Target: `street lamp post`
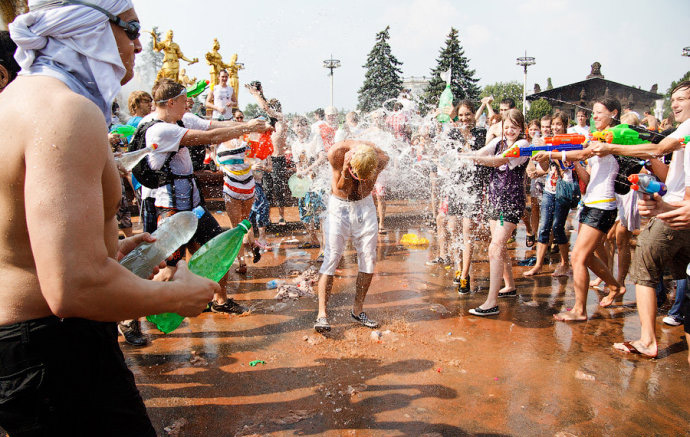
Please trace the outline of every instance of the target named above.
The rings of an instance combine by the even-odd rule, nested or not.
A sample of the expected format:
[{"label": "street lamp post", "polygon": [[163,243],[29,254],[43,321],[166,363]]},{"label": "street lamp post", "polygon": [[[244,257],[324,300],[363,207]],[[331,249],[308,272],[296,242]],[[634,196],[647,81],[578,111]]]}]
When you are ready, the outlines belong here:
[{"label": "street lamp post", "polygon": [[517,57],[517,65],[523,66],[524,70],[523,87],[523,116],[526,115],[526,85],[527,67],[535,64],[535,57],[527,57],[525,50],[525,57]]},{"label": "street lamp post", "polygon": [[330,59],[324,60],[323,63],[323,67],[330,70],[331,84],[331,106],[334,106],[334,93],[333,76],[334,78],[333,70],[341,66],[341,62],[337,59],[333,59],[332,54]]}]

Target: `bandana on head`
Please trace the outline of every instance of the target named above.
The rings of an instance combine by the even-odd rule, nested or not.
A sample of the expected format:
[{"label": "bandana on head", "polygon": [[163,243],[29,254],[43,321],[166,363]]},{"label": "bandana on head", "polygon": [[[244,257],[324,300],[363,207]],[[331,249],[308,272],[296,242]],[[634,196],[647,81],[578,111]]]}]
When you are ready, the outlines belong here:
[{"label": "bandana on head", "polygon": [[[120,82],[126,72],[107,16],[100,11],[83,5],[70,5],[42,9],[42,5],[49,3],[44,0],[29,0],[28,4],[31,11],[18,17],[8,26],[12,38],[17,45],[15,58],[22,69],[19,75],[47,75],[61,80],[73,91],[86,97],[99,106],[109,125],[111,117],[111,105],[120,89]],[[86,0],[116,15],[133,8],[131,0]]]}]

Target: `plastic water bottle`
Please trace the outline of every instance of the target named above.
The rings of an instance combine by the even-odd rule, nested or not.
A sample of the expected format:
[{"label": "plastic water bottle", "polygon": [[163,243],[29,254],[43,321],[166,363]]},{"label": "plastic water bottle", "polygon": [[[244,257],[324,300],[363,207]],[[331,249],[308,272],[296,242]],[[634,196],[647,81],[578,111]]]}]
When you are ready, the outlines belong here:
[{"label": "plastic water bottle", "polygon": [[120,156],[115,158],[117,164],[128,172],[131,172],[134,167],[147,155],[155,149],[150,147],[146,147],[135,151],[125,153]]},{"label": "plastic water bottle", "polygon": [[151,235],[157,239],[154,243],[143,242],[125,256],[119,263],[141,278],[148,278],[153,271],[154,267],[158,265],[164,260],[174,253],[178,248],[188,242],[196,232],[198,220],[194,212],[185,211],[173,215],[160,223],[156,231]]},{"label": "plastic water bottle", "polygon": [[251,229],[251,224],[247,219],[241,221],[238,226],[219,235],[210,240],[195,253],[191,258],[188,265],[190,270],[194,273],[217,282],[221,280],[228,271],[235,260],[242,246],[244,236]]},{"label": "plastic water bottle", "polygon": [[437,116],[437,120],[442,123],[450,122],[450,116],[449,114],[452,109],[453,105],[453,94],[451,88],[451,83],[452,73],[450,67],[448,70],[440,75],[442,80],[446,81],[446,86],[440,97],[438,107],[441,113]]},{"label": "plastic water bottle", "polygon": [[282,280],[272,280],[268,282],[267,283],[267,289],[275,289],[284,284],[286,282]]}]

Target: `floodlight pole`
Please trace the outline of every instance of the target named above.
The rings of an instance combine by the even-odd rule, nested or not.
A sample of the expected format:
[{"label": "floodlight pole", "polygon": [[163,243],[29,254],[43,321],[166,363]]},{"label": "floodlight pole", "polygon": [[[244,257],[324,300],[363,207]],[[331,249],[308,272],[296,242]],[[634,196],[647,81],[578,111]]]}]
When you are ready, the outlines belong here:
[{"label": "floodlight pole", "polygon": [[517,65],[523,66],[524,70],[523,85],[523,116],[527,115],[526,114],[526,87],[527,67],[535,64],[535,57],[527,57],[525,50],[525,57],[517,57]]},{"label": "floodlight pole", "polygon": [[337,59],[333,59],[332,54],[330,58],[331,59],[323,60],[323,67],[330,70],[329,74],[331,79],[331,106],[334,106],[334,77],[333,70],[341,66],[341,62]]}]

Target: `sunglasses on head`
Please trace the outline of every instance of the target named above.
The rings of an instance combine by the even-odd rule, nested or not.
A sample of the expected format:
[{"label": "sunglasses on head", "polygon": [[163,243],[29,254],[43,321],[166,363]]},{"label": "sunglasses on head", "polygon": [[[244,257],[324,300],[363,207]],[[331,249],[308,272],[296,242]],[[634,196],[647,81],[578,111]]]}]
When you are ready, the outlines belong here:
[{"label": "sunglasses on head", "polygon": [[187,92],[185,88],[183,88],[178,95],[165,99],[157,100],[156,103],[159,104],[165,103],[171,100],[174,100],[182,96],[185,96],[186,98]]},{"label": "sunglasses on head", "polygon": [[141,27],[139,21],[135,20],[127,22],[116,16],[105,9],[97,5],[91,3],[83,2],[79,0],[50,0],[36,5],[31,8],[32,11],[71,5],[79,5],[89,7],[105,14],[112,23],[122,28],[129,39],[133,41],[140,37],[140,31]]}]

